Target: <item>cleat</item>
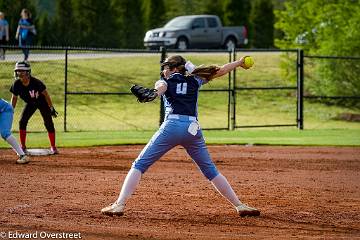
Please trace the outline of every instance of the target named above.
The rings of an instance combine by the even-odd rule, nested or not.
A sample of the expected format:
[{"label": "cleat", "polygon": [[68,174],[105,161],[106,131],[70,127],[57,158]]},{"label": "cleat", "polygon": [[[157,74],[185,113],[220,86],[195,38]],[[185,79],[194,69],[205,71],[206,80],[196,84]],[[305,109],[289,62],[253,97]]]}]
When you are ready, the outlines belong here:
[{"label": "cleat", "polygon": [[250,207],[245,204],[242,204],[238,206],[237,205],[236,209],[238,213],[241,217],[250,216],[258,216],[260,215],[260,211],[255,208]]},{"label": "cleat", "polygon": [[59,154],[59,152],[56,147],[51,147],[50,150],[50,152],[52,155]]},{"label": "cleat", "polygon": [[124,211],[125,205],[122,205],[115,202],[115,203],[112,204],[102,209],[101,212],[103,214],[113,216],[113,215],[120,216],[124,215]]},{"label": "cleat", "polygon": [[23,155],[19,156],[19,158],[16,162],[16,163],[21,164],[26,164],[30,162],[30,160],[26,155]]}]

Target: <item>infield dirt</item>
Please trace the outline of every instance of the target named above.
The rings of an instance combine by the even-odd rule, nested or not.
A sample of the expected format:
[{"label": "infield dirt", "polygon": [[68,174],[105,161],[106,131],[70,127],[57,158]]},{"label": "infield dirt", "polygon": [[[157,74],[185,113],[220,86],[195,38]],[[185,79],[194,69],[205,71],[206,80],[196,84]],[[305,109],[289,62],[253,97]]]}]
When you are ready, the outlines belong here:
[{"label": "infield dirt", "polygon": [[32,157],[32,162],[26,165],[15,165],[16,155],[9,149],[0,149],[0,233],[7,239],[12,233],[80,233],[82,239],[257,239],[288,239],[292,238],[313,239],[352,239],[360,238],[360,147],[314,147],[226,146],[208,146],[210,153],[220,172],[225,175],[242,201],[261,210],[261,217],[239,217],[233,207],[215,191],[211,184],[205,179],[183,149],[179,147],[172,150],[163,157],[144,174],[139,186],[127,205],[125,215],[121,217],[110,217],[101,215],[100,209],[114,201],[117,197],[122,183],[132,163],[143,147],[139,145],[121,146],[80,148],[62,148],[59,155]]}]

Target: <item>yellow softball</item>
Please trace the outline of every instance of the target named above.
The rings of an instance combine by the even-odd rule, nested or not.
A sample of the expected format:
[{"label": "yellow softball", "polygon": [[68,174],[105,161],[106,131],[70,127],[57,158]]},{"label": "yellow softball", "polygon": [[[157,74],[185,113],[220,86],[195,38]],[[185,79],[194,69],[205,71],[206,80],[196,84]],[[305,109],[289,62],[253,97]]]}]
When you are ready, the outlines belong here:
[{"label": "yellow softball", "polygon": [[248,56],[246,56],[244,60],[244,64],[247,69],[252,67],[254,65],[254,61],[252,57]]}]

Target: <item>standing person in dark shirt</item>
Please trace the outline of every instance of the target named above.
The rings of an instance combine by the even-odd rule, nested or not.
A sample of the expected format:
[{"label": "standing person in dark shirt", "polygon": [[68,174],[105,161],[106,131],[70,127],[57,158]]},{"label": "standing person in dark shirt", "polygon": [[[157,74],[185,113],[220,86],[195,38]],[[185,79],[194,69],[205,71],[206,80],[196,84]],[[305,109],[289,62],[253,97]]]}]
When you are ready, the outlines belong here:
[{"label": "standing person in dark shirt", "polygon": [[20,140],[21,145],[26,153],[26,130],[28,122],[31,117],[38,108],[44,121],[44,124],[48,132],[48,136],[50,141],[51,146],[50,150],[53,155],[58,153],[55,142],[55,130],[53,121],[51,117],[57,117],[57,113],[53,105],[50,97],[43,82],[31,76],[31,71],[30,64],[24,61],[22,62],[17,62],[14,69],[15,82],[13,84],[10,89],[10,91],[12,94],[11,103],[14,109],[15,109],[18,97],[25,101],[26,104],[22,112],[21,117],[19,122]]},{"label": "standing person in dark shirt", "polygon": [[[227,180],[218,170],[212,160],[208,152],[202,132],[198,120],[198,110],[197,112],[199,90],[202,85],[207,83],[228,73],[238,67],[247,68],[244,62],[245,57],[233,62],[220,66],[196,67],[181,56],[177,55],[167,58],[163,64],[162,79],[155,83],[155,89],[146,89],[140,86],[134,86],[131,90],[141,103],[154,100],[157,96],[162,96],[164,101],[165,115],[165,119],[159,130],[155,134],[135,160],[125,179],[118,198],[114,203],[109,206],[102,209],[101,212],[107,215],[123,215],[126,202],[135,190],[140,181],[141,177],[148,169],[153,164],[167,152],[178,145],[183,146],[196,164],[205,177],[209,180],[216,190],[230,202],[240,216],[256,216],[260,215],[260,211],[241,202]],[[139,98],[142,94],[147,98]]]}]

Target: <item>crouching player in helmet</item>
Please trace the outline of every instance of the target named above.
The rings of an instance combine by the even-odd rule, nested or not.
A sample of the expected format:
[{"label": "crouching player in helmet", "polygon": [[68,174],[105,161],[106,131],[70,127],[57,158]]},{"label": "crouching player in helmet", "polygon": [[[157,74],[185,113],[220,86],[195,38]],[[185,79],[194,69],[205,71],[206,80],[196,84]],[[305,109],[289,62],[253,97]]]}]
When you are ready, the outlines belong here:
[{"label": "crouching player in helmet", "polygon": [[28,157],[25,154],[13,135],[11,134],[11,130],[13,119],[13,109],[11,105],[6,101],[5,100],[0,98],[0,133],[2,138],[11,145],[14,150],[17,154],[19,158],[18,157],[17,163],[21,164],[25,164],[29,162],[30,161]]},{"label": "crouching player in helmet", "polygon": [[31,117],[38,108],[44,121],[44,124],[47,130],[51,146],[50,150],[53,155],[58,153],[55,142],[55,130],[53,121],[51,117],[57,117],[57,113],[53,105],[50,97],[43,82],[31,76],[31,71],[30,64],[25,61],[17,62],[14,69],[14,74],[15,80],[10,89],[10,91],[12,94],[11,103],[14,109],[15,109],[18,97],[19,96],[26,103],[21,115],[19,123],[20,141],[22,149],[26,152],[26,130],[28,122]]}]

